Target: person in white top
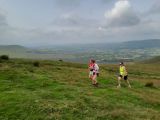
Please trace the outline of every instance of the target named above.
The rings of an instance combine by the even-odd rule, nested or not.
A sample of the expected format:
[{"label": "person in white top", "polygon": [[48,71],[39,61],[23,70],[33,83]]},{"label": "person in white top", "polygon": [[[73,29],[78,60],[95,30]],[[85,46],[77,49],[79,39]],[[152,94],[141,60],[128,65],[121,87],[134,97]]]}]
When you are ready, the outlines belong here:
[{"label": "person in white top", "polygon": [[93,71],[92,84],[97,87],[98,87],[97,76],[99,76],[99,67],[95,60],[92,60],[93,66]]}]

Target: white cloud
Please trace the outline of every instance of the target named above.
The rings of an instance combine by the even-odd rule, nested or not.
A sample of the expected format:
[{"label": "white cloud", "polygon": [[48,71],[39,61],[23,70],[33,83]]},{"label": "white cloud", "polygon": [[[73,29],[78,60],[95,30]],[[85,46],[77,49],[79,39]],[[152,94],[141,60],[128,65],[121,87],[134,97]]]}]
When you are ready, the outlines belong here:
[{"label": "white cloud", "polygon": [[[96,14],[97,19],[95,18],[91,18],[89,15],[87,16],[80,14],[77,13],[77,11],[64,11],[55,19],[54,19],[53,23],[45,26],[45,28],[22,28],[12,27],[7,21],[7,14],[3,13],[0,8],[0,44],[11,44],[34,45],[57,44],[63,44],[80,43],[113,42],[117,42],[131,40],[154,38],[160,38],[160,22],[155,20],[156,19],[150,20],[148,20],[148,17],[143,18],[143,17],[138,16],[136,12],[134,12],[130,3],[126,0],[116,2],[114,7],[109,11],[105,12],[105,18],[103,18],[107,24],[107,28],[105,22],[104,24],[102,18],[99,18],[99,15]],[[103,15],[104,12],[101,11]]]},{"label": "white cloud", "polygon": [[6,12],[1,9],[0,10],[0,27],[4,27],[8,26],[7,20],[6,17]]},{"label": "white cloud", "polygon": [[107,21],[107,26],[115,27],[119,26],[117,27],[124,26],[128,26],[137,25],[140,21],[139,17],[136,14],[132,8],[128,0],[121,0],[117,2],[116,1],[114,8],[109,11],[108,10],[105,14],[105,17]]},{"label": "white cloud", "polygon": [[150,15],[155,14],[160,14],[160,1],[158,0],[152,5],[151,9],[150,9],[148,14]]},{"label": "white cloud", "polygon": [[62,29],[66,28],[71,29],[69,28],[74,29],[83,28],[90,27],[94,28],[92,27],[97,27],[100,23],[98,20],[89,18],[85,18],[81,16],[80,17],[77,13],[73,12],[70,12],[63,14],[59,17],[56,17],[58,18],[54,20],[52,24],[52,27],[62,28]]},{"label": "white cloud", "polygon": [[67,6],[71,6],[72,5],[76,6],[79,5],[81,0],[55,0],[58,5]]}]

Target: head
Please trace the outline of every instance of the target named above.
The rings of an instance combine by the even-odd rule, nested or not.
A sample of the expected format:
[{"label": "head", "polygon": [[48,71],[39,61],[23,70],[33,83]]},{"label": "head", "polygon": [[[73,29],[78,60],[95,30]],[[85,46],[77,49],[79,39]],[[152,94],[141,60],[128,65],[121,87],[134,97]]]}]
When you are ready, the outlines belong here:
[{"label": "head", "polygon": [[92,59],[91,60],[90,58],[89,63],[92,63]]},{"label": "head", "polygon": [[96,61],[92,59],[91,62],[94,64]]},{"label": "head", "polygon": [[124,66],[124,63],[122,62],[119,63],[120,66]]}]

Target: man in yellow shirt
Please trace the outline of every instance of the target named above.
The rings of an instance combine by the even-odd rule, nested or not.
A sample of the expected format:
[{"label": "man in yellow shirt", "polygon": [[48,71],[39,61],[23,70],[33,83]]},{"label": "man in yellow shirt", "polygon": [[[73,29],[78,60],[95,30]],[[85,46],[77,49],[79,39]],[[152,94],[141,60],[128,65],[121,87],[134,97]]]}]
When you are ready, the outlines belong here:
[{"label": "man in yellow shirt", "polygon": [[123,62],[122,61],[119,65],[119,71],[120,73],[118,77],[118,84],[117,88],[120,88],[121,86],[121,79],[124,79],[127,83],[129,88],[131,88],[131,86],[128,80],[128,73],[125,66]]}]

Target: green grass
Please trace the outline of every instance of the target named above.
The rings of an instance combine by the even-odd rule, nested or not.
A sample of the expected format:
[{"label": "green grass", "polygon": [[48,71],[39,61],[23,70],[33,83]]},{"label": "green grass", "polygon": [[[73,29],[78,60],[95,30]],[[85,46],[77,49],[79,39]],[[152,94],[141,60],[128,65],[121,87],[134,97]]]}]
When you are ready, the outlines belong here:
[{"label": "green grass", "polygon": [[[54,61],[40,61],[40,67],[34,67],[33,64],[34,60],[29,60],[13,59],[8,61],[2,61],[0,64],[0,92],[1,90],[0,99],[0,120],[159,120],[160,116],[160,76],[159,72],[160,70],[160,66],[153,64],[131,64],[127,66],[129,73],[129,78],[131,82],[132,87],[130,90],[124,82],[121,89],[116,89],[117,81],[116,75],[118,67],[117,65],[100,65],[101,71],[100,78],[99,76],[98,80],[100,84],[99,88],[96,88],[91,85],[91,82],[88,78],[87,65],[83,64],[70,63]],[[154,82],[154,88],[149,88],[145,87],[145,83],[149,81]]]}]

